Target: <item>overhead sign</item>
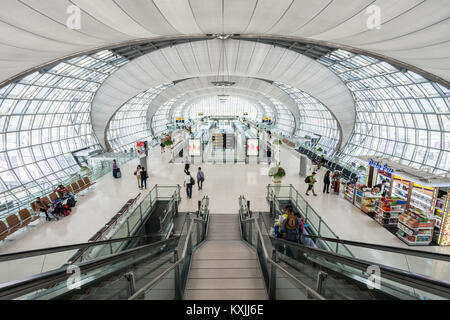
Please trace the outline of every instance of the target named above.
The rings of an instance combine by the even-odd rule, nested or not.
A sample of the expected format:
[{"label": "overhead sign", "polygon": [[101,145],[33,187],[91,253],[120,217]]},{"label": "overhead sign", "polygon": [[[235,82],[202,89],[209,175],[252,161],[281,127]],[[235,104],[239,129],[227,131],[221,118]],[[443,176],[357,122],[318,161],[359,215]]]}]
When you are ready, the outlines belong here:
[{"label": "overhead sign", "polygon": [[383,166],[378,162],[374,162],[373,159],[369,159],[369,166],[375,167],[376,169],[384,171],[388,173],[393,173],[394,171],[394,169],[388,167],[387,164],[384,164]]},{"label": "overhead sign", "polygon": [[178,117],[177,119],[176,117],[176,121],[177,125],[179,123],[184,123],[184,117]]},{"label": "overhead sign", "polygon": [[188,146],[188,148],[189,156],[201,156],[201,140],[199,139],[189,139]]},{"label": "overhead sign", "polygon": [[263,117],[262,120],[263,123],[270,123],[271,121],[271,117]]},{"label": "overhead sign", "polygon": [[199,117],[200,116],[203,116],[205,114],[202,112],[198,112]]},{"label": "overhead sign", "polygon": [[247,139],[247,156],[258,156],[259,154],[259,141],[258,139],[250,138],[251,139]]},{"label": "overhead sign", "polygon": [[243,114],[244,116],[248,116],[248,112],[244,112]]}]

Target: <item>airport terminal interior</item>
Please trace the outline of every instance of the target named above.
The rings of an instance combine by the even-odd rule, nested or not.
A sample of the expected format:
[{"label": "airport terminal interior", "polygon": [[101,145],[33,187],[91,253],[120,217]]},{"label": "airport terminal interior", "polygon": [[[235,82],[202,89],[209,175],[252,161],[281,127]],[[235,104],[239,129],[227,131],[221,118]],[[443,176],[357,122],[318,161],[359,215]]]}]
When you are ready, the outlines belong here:
[{"label": "airport terminal interior", "polygon": [[450,7],[448,0],[277,0],[3,0],[0,18],[0,300],[444,300],[450,299]]}]

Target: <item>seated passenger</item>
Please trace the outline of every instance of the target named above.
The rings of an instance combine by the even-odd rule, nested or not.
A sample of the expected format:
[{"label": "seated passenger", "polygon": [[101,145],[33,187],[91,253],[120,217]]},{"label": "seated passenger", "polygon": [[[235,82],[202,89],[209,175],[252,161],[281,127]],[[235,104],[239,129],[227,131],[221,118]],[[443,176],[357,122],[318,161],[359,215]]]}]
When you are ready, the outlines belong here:
[{"label": "seated passenger", "polygon": [[63,199],[74,198],[73,192],[72,194],[67,188],[62,185],[59,185],[57,189],[54,191],[57,191],[62,194],[62,197]]},{"label": "seated passenger", "polygon": [[50,221],[51,219],[48,213],[47,214],[48,208],[42,201],[40,197],[37,197],[35,201],[35,205],[37,213],[38,212],[44,212],[46,216],[46,221]]}]

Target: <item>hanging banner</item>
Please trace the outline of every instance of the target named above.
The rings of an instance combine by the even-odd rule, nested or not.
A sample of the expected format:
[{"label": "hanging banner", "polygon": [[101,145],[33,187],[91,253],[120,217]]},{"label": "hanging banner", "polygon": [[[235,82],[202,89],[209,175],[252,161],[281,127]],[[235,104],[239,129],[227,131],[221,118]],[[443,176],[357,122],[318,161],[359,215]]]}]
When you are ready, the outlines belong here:
[{"label": "hanging banner", "polygon": [[247,139],[247,156],[258,156],[259,154],[259,141],[258,139],[250,138],[252,139]]},{"label": "hanging banner", "polygon": [[189,156],[201,156],[201,140],[199,139],[189,139],[188,144],[188,150]]}]

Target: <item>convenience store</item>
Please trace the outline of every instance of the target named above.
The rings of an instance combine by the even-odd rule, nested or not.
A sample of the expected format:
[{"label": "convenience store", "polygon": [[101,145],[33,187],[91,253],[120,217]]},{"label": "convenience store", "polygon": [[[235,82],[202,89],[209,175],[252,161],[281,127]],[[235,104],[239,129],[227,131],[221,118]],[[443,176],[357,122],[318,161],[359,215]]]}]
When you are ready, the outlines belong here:
[{"label": "convenience store", "polygon": [[[445,246],[450,245],[450,222],[449,216],[450,180],[425,172],[419,171],[387,159],[372,157],[359,157],[358,180],[355,184],[350,183],[346,186],[344,197],[390,231],[394,233],[403,241],[409,245],[436,245]],[[378,189],[374,190],[374,186],[382,184],[384,180],[386,192],[384,198]]]}]

